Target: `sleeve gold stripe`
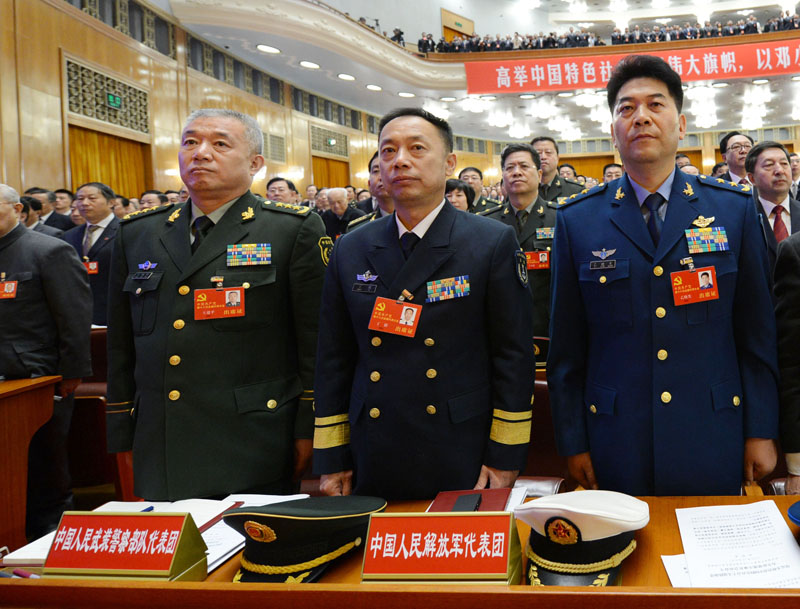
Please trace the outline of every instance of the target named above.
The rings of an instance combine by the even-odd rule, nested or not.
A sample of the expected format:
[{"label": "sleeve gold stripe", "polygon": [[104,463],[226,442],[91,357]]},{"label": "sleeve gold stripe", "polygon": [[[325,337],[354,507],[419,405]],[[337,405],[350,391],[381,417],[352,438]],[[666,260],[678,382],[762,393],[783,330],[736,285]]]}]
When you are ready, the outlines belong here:
[{"label": "sleeve gold stripe", "polygon": [[347,445],[350,443],[350,427],[348,423],[327,427],[316,427],[314,434],[313,447],[316,449],[324,449]]},{"label": "sleeve gold stripe", "polygon": [[342,414],[325,417],[315,417],[315,426],[323,426],[349,422],[349,418],[348,414]]},{"label": "sleeve gold stripe", "polygon": [[519,412],[513,411],[509,411],[498,409],[493,409],[493,417],[510,421],[520,421],[532,418],[532,410],[523,411]]},{"label": "sleeve gold stripe", "polygon": [[531,424],[530,420],[511,423],[495,419],[491,425],[490,439],[500,444],[513,445],[525,444],[530,442],[530,438]]},{"label": "sleeve gold stripe", "polygon": [[132,412],[133,408],[128,408],[130,409],[114,410],[106,410],[106,414],[113,414],[128,413]]},{"label": "sleeve gold stripe", "polygon": [[109,406],[120,406],[128,404],[133,404],[133,401],[124,401],[126,402],[108,403],[105,405]]}]

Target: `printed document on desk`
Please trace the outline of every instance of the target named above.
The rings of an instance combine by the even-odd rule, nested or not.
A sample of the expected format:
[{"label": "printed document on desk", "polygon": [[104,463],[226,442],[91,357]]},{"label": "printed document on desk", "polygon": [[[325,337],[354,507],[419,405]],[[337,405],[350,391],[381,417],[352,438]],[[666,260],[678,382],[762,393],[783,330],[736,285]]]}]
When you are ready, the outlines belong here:
[{"label": "printed document on desk", "polygon": [[800,588],[800,548],[774,501],[767,500],[750,504],[716,506],[676,509],[676,513],[692,587],[717,588]]}]

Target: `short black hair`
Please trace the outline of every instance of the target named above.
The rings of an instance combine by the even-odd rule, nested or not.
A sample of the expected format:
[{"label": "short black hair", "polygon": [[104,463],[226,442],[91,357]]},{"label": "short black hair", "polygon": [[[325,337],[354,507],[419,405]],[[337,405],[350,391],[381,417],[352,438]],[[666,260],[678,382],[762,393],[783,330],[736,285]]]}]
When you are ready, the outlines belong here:
[{"label": "short black hair", "polygon": [[713,166],[711,174],[712,176],[723,166],[727,166],[727,162],[723,161],[717,163]]},{"label": "short black hair", "polygon": [[541,169],[540,160],[540,156],[531,144],[521,143],[513,143],[506,146],[501,153],[501,170],[504,168],[505,162],[508,156],[516,152],[525,152],[529,153],[537,169]]},{"label": "short black hair", "polygon": [[752,146],[755,143],[753,138],[747,134],[739,131],[731,131],[721,138],[720,143],[720,153],[724,155],[727,151],[727,146],[728,142],[732,137],[737,136],[745,136],[750,142]]},{"label": "short black hair", "polygon": [[155,189],[150,189],[152,190],[147,190],[141,193],[140,198],[147,194],[148,194],[162,195],[165,194],[160,191]]},{"label": "short black hair", "polygon": [[677,153],[675,157],[676,162],[679,158],[685,158],[690,160],[691,161],[690,157],[684,153]]},{"label": "short black hair", "polygon": [[76,192],[83,188],[88,186],[97,188],[105,199],[110,202],[116,196],[113,190],[107,185],[103,183],[97,182],[90,182],[80,185],[76,190]]},{"label": "short black hair", "polygon": [[607,169],[611,167],[617,167],[621,169],[623,169],[623,165],[616,163],[608,163],[603,167],[602,171],[602,175],[604,175]]},{"label": "short black hair", "polygon": [[558,153],[558,146],[556,141],[553,137],[547,136],[538,136],[533,138],[530,143],[532,146],[536,143],[543,141],[548,141],[552,143],[557,153]]},{"label": "short black hair", "polygon": [[54,204],[56,201],[56,197],[54,192],[40,187],[33,187],[26,190],[24,194],[30,195],[39,194],[46,194],[48,199],[48,203]]},{"label": "short black hair", "polygon": [[797,152],[792,152],[789,154],[790,158],[793,157],[800,157],[800,153],[799,155]]},{"label": "short black hair", "polygon": [[41,202],[34,197],[28,195],[24,195],[20,197],[20,202],[24,208],[22,210],[27,216],[32,208],[35,212],[40,212],[42,208]]},{"label": "short black hair", "polygon": [[708,276],[710,279],[710,273],[707,271],[702,271],[700,274],[701,278],[704,275]]},{"label": "short black hair", "polygon": [[558,168],[559,172],[563,167],[568,167],[572,170],[576,177],[577,179],[578,175],[577,172],[574,166],[568,163],[564,163],[558,166]]},{"label": "short black hair", "polygon": [[71,200],[74,200],[75,195],[74,194],[74,193],[67,189],[56,189],[53,194],[65,194],[69,196]]},{"label": "short black hair", "polygon": [[459,190],[463,192],[467,200],[469,208],[472,206],[475,196],[474,190],[472,188],[469,184],[459,179],[455,179],[451,178],[446,181],[446,185],[445,194],[446,194],[454,190]]},{"label": "short black hair", "polygon": [[416,116],[422,118],[436,127],[445,145],[445,151],[450,154],[453,150],[453,132],[448,122],[421,108],[415,107],[407,107],[393,110],[382,117],[379,124],[379,142],[380,140],[380,135],[387,124],[393,120],[405,116]]},{"label": "short black hair", "polygon": [[679,114],[682,110],[684,95],[680,76],[662,59],[654,56],[646,55],[629,55],[621,60],[614,68],[607,85],[607,99],[609,108],[613,115],[614,109],[620,89],[630,80],[638,78],[650,78],[661,81],[665,85],[677,108]]},{"label": "short black hair", "polygon": [[127,207],[131,204],[128,198],[121,195],[117,194],[115,198],[119,199],[122,207]]},{"label": "short black hair", "polygon": [[368,172],[371,173],[371,167],[374,161],[378,158],[379,152],[376,150],[370,159],[368,163]]},{"label": "short black hair", "polygon": [[297,192],[296,188],[292,181],[282,177],[276,176],[268,181],[266,187],[267,191],[271,185],[276,182],[282,181],[286,182],[288,189],[294,192]]},{"label": "short black hair", "polygon": [[758,158],[765,150],[772,149],[778,149],[783,152],[788,162],[791,163],[790,155],[785,147],[778,142],[772,141],[762,141],[751,148],[746,157],[745,162],[745,168],[746,172],[751,173],[754,171]]},{"label": "short black hair", "polygon": [[481,171],[477,168],[475,167],[465,167],[460,171],[458,175],[458,179],[461,180],[461,176],[462,176],[464,172],[471,171],[473,171],[477,173],[481,179],[482,181],[483,179],[483,175]]},{"label": "short black hair", "polygon": [[180,194],[178,191],[172,190],[166,190],[164,194]]}]

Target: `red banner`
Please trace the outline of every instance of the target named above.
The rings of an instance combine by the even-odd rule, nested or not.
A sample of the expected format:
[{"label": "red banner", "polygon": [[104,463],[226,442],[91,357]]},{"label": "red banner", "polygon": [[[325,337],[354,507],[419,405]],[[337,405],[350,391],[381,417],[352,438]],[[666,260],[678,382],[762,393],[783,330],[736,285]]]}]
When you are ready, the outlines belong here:
[{"label": "red banner", "polygon": [[[551,59],[514,59],[465,63],[468,94],[518,93],[605,88],[615,65],[629,53],[623,51],[611,54],[589,56],[555,57]],[[664,59],[681,77],[683,81],[723,80],[794,74],[800,72],[800,40],[784,40],[772,42],[679,49],[645,53]]]}]

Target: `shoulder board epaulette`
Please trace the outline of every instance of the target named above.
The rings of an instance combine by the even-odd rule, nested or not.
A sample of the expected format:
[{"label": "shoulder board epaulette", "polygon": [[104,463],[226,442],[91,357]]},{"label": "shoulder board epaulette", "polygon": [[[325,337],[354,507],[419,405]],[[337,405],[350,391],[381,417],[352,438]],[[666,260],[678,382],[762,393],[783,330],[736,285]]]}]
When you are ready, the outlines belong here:
[{"label": "shoulder board epaulette", "polygon": [[558,202],[556,201],[546,201],[546,206],[552,208],[556,209],[560,206]]},{"label": "shoulder board epaulette", "polygon": [[558,205],[558,207],[564,207],[591,197],[603,192],[608,185],[604,183],[593,187],[590,189],[584,189],[579,193],[574,194],[566,198],[563,202]]},{"label": "shoulder board epaulette", "polygon": [[308,207],[293,204],[267,200],[264,200],[262,204],[263,208],[290,214],[303,216],[308,214],[312,210]]},{"label": "shoulder board epaulette", "polygon": [[476,215],[482,216],[486,216],[491,215],[503,209],[503,205],[497,202],[497,204],[491,208],[480,211]]},{"label": "shoulder board epaulette", "polygon": [[710,186],[740,193],[748,195],[752,194],[752,187],[746,184],[742,185],[729,181],[725,180],[722,178],[715,178],[701,174],[696,177],[699,183],[706,186]]},{"label": "shoulder board epaulette", "polygon": [[583,188],[583,186],[580,182],[566,178],[561,178],[564,182]]},{"label": "shoulder board epaulette", "polygon": [[176,204],[172,203],[166,204],[154,207],[138,210],[125,215],[121,220],[121,222],[125,222],[152,215],[164,212],[172,208]]},{"label": "shoulder board epaulette", "polygon": [[354,219],[348,223],[347,227],[349,228],[360,224],[360,223],[372,220],[376,214],[376,210],[370,213],[359,217]]}]

